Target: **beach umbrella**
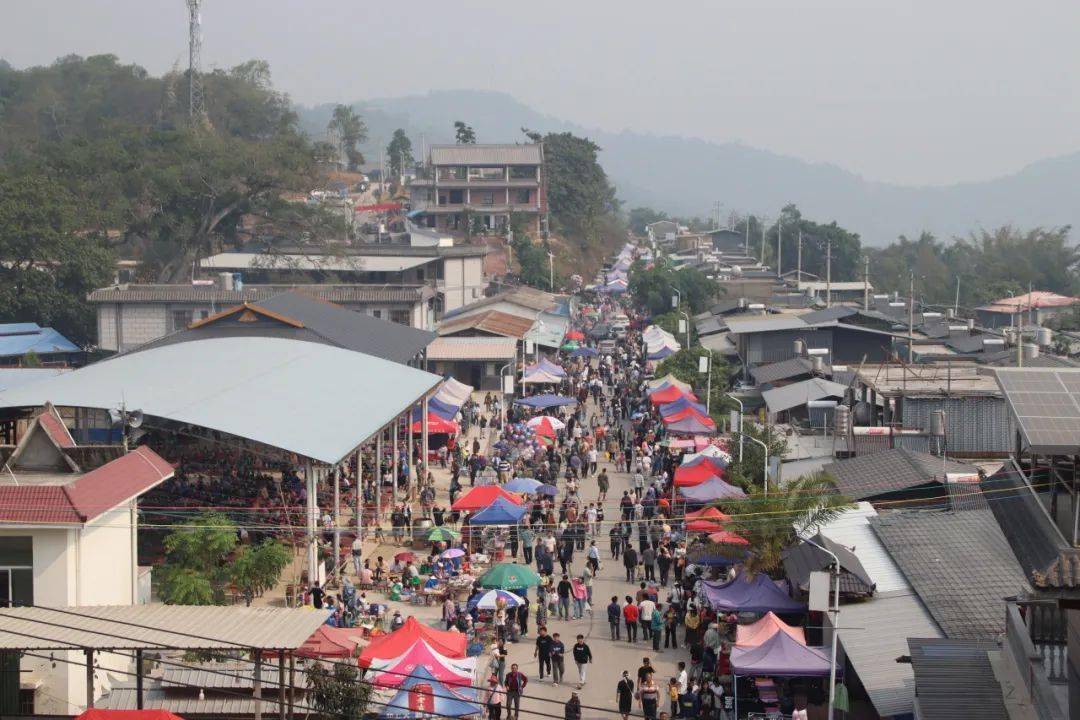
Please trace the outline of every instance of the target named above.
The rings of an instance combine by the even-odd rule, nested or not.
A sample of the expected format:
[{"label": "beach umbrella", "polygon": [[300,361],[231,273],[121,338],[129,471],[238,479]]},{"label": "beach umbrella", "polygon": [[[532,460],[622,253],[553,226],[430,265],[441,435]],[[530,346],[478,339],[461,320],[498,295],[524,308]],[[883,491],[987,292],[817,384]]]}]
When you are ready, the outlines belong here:
[{"label": "beach umbrella", "polygon": [[406,551],[398,553],[394,557],[394,559],[400,562],[414,561],[415,557],[414,553],[410,551]]},{"label": "beach umbrella", "polygon": [[541,425],[546,424],[556,431],[565,428],[565,423],[554,417],[545,415],[541,415],[532,418],[527,421],[526,426],[534,429]]},{"label": "beach umbrella", "polygon": [[543,483],[532,478],[520,477],[515,477],[503,486],[505,490],[512,492],[525,493],[534,494]]},{"label": "beach umbrella", "polygon": [[536,572],[528,566],[515,563],[501,563],[494,566],[480,578],[480,586],[487,588],[495,588],[508,589],[532,587],[539,585],[540,579]]},{"label": "beach umbrella", "polygon": [[451,559],[464,556],[465,554],[464,550],[460,548],[451,548],[441,553],[440,557],[444,559]]},{"label": "beach umbrella", "polygon": [[736,533],[726,530],[721,530],[708,535],[708,539],[712,542],[719,544],[738,545],[747,546],[750,542]]},{"label": "beach umbrella", "polygon": [[497,606],[497,601],[502,599],[507,607],[516,607],[523,604],[524,600],[517,594],[500,589],[495,589],[483,594],[479,599],[475,606],[481,609],[495,609]]},{"label": "beach umbrella", "polygon": [[434,527],[427,536],[427,540],[431,542],[436,542],[440,541],[444,542],[448,542],[456,540],[460,537],[460,533],[451,529],[444,527]]},{"label": "beach umbrella", "polygon": [[536,494],[542,494],[554,497],[558,495],[558,490],[556,486],[544,483],[536,489]]}]

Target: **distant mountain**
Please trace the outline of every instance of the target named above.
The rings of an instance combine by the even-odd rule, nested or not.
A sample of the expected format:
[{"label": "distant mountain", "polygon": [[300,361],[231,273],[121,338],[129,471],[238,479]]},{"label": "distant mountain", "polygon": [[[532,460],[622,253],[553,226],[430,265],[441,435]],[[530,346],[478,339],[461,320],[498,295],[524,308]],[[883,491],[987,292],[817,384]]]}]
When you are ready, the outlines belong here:
[{"label": "distant mountain", "polygon": [[[384,147],[395,127],[406,128],[419,155],[421,136],[427,144],[453,141],[452,122],[462,120],[473,126],[480,142],[516,142],[522,140],[521,127],[544,132],[568,131],[589,136],[604,149],[601,160],[627,206],[647,205],[672,214],[709,216],[716,200],[723,203],[725,211],[759,212],[774,215],[786,203],[796,203],[806,216],[822,222],[833,220],[860,233],[868,245],[885,245],[901,234],[913,235],[925,229],[940,236],[963,235],[974,228],[1013,224],[1022,227],[1080,224],[1080,204],[1075,200],[1080,181],[1080,153],[1038,161],[1011,175],[990,180],[937,187],[909,187],[871,181],[831,164],[813,163],[736,143],[715,143],[698,139],[627,132],[615,133],[580,126],[536,111],[504,93],[462,90],[357,102],[370,130],[369,159],[377,160],[379,140]],[[323,133],[332,107],[301,108],[302,123],[314,134]]]}]

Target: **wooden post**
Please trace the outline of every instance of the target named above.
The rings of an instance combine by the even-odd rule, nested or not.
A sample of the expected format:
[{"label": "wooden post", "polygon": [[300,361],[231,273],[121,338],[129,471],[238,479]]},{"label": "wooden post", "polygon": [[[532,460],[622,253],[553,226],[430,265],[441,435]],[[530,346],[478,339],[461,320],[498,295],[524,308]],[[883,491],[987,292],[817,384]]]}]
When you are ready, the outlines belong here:
[{"label": "wooden post", "polygon": [[261,720],[262,716],[262,707],[261,703],[262,693],[261,673],[262,667],[262,651],[258,649],[253,651],[254,659],[253,691],[254,705],[254,720]]},{"label": "wooden post", "polygon": [[288,695],[289,715],[290,719],[295,719],[295,656],[291,652],[289,655],[289,672]]},{"label": "wooden post", "polygon": [[278,655],[279,670],[278,671],[278,696],[279,720],[285,720],[286,714],[285,663],[285,650],[279,650]]},{"label": "wooden post", "polygon": [[94,649],[85,649],[86,667],[85,671],[86,679],[86,705],[87,709],[94,709],[94,669],[93,665],[94,653]]},{"label": "wooden post", "polygon": [[136,702],[138,710],[144,710],[144,688],[143,665],[143,649],[136,649],[135,654],[136,690]]}]

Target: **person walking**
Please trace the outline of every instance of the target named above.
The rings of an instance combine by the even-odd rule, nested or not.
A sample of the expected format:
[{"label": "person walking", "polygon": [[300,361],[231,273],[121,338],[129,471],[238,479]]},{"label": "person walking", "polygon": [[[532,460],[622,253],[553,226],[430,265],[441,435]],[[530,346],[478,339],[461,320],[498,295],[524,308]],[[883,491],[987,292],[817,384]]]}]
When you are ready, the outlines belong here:
[{"label": "person walking", "polygon": [[561,619],[570,620],[570,604],[573,586],[569,580],[568,576],[564,574],[557,587],[558,603],[558,610],[557,617]]},{"label": "person walking", "polygon": [[640,687],[639,692],[640,701],[643,714],[645,720],[656,720],[657,716],[657,709],[659,697],[659,689],[655,683],[651,671],[646,676]]},{"label": "person walking", "polygon": [[626,603],[622,610],[624,620],[626,629],[627,640],[632,643],[636,643],[639,614],[639,609],[630,596],[626,596]]},{"label": "person walking", "polygon": [[643,550],[641,554],[641,559],[644,570],[644,579],[647,581],[655,581],[655,574],[656,552],[650,543]]},{"label": "person walking", "polygon": [[637,574],[638,556],[637,552],[632,545],[627,544],[623,553],[623,562],[626,572],[626,582],[636,582]]},{"label": "person walking", "polygon": [[564,720],[581,720],[581,703],[577,692],[572,692],[570,699],[564,704]]},{"label": "person walking", "polygon": [[531,527],[527,525],[521,529],[519,534],[523,551],[525,565],[530,565],[533,561],[533,550],[535,539],[535,534]]},{"label": "person walking", "polygon": [[487,708],[489,720],[501,720],[503,700],[505,696],[505,688],[499,684],[498,678],[494,675],[489,676],[488,688],[485,693],[485,705]]},{"label": "person walking", "polygon": [[539,679],[543,680],[545,676],[545,668],[549,674],[553,675],[552,660],[552,656],[554,641],[552,637],[548,635],[546,626],[540,625],[538,628],[538,635],[535,643],[534,658],[538,658],[539,672]]},{"label": "person walking", "polygon": [[611,640],[621,640],[620,630],[620,626],[622,618],[622,609],[619,604],[617,596],[612,596],[611,602],[607,608],[607,614],[610,628]]},{"label": "person walking", "polygon": [[527,677],[519,671],[519,667],[517,663],[513,663],[505,679],[507,720],[517,720],[520,713],[520,704],[521,698],[528,683]]},{"label": "person walking", "polygon": [[572,649],[572,653],[578,672],[579,680],[578,689],[582,688],[586,682],[587,676],[587,665],[592,662],[593,657],[590,648],[584,641],[584,635],[578,634],[576,640],[577,640]]},{"label": "person walking", "polygon": [[677,638],[677,632],[679,621],[678,609],[675,606],[669,607],[664,616],[664,648],[678,649]]},{"label": "person walking", "polygon": [[591,541],[587,553],[587,560],[586,564],[592,571],[594,575],[600,571],[600,552],[595,541]]},{"label": "person walking", "polygon": [[551,658],[553,685],[557,687],[563,679],[565,668],[564,662],[565,650],[565,644],[561,641],[559,633],[554,633],[552,637],[553,641],[552,645]]},{"label": "person walking", "polygon": [[666,545],[661,545],[657,553],[656,559],[659,576],[659,581],[662,587],[667,587],[670,572],[672,564],[672,558],[670,550]]},{"label": "person walking", "polygon": [[652,626],[651,622],[653,612],[656,607],[656,603],[652,600],[650,595],[645,594],[643,590],[639,592],[641,599],[638,603],[638,617],[641,628],[641,633],[644,640],[649,640],[652,634],[651,631]]},{"label": "person walking", "polygon": [[630,714],[632,710],[632,706],[635,689],[634,681],[630,677],[628,671],[624,670],[616,688],[616,697],[618,709],[624,720],[628,720]]},{"label": "person walking", "polygon": [[661,652],[660,645],[664,622],[660,604],[656,604],[651,616],[650,627],[651,632],[653,649],[657,652]]}]

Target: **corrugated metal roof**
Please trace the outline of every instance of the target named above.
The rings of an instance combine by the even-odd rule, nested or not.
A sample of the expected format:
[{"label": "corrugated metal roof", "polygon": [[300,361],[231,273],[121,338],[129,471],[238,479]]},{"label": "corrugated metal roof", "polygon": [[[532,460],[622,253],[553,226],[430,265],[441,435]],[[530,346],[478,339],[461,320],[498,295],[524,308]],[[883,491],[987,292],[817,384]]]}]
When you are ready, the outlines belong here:
[{"label": "corrugated metal roof", "polygon": [[437,337],[427,348],[427,358],[431,361],[465,361],[469,360],[492,361],[513,359],[516,355],[517,341],[510,337]]},{"label": "corrugated metal roof", "polygon": [[1031,588],[1009,544],[989,509],[961,511],[898,511],[873,519],[871,525],[946,635],[951,638],[983,640],[996,637],[1005,630],[1004,598],[1030,592]]},{"label": "corrugated metal roof", "polygon": [[819,378],[811,379],[764,391],[761,396],[770,412],[780,412],[805,405],[807,402],[829,398],[843,398],[847,390],[847,386]]},{"label": "corrugated metal roof", "polygon": [[558,307],[557,296],[540,290],[526,287],[519,287],[469,304],[444,315],[448,318],[468,313],[475,310],[488,307],[503,302],[521,306],[538,312],[545,311],[553,311]]},{"label": "corrugated metal roof", "polygon": [[313,284],[297,285],[244,285],[242,290],[221,290],[211,285],[198,285],[122,284],[94,290],[89,296],[90,303],[167,303],[180,302],[203,303],[219,303],[223,305],[237,305],[246,302],[256,303],[284,292],[296,290],[329,302],[342,303],[415,303],[433,296],[435,290],[426,285]]},{"label": "corrugated metal roof", "polygon": [[433,145],[430,150],[431,164],[438,165],[538,165],[543,163],[542,147],[537,144],[458,144],[456,145]]},{"label": "corrugated metal roof", "polygon": [[1001,313],[1014,313],[1031,308],[1038,309],[1042,308],[1067,307],[1079,303],[1080,298],[1070,297],[1047,291],[1034,291],[1017,296],[999,299],[987,305],[977,308],[981,311]]},{"label": "corrugated metal roof", "polygon": [[200,267],[207,270],[230,270],[234,271],[257,270],[348,272],[402,272],[434,261],[437,257],[420,257],[404,255],[326,255],[280,254],[231,252],[218,254],[200,260]]},{"label": "corrugated metal roof", "polygon": [[910,638],[909,642],[911,662],[916,684],[918,709],[916,716],[921,720],[967,720],[975,716],[981,720],[1007,720],[1009,716],[1003,698],[1002,686],[998,681],[988,655],[1001,649],[996,642],[922,638]]},{"label": "corrugated metal roof", "polygon": [[744,316],[729,317],[726,321],[727,326],[733,334],[740,334],[797,329],[805,329],[810,326],[799,317],[789,315],[773,316],[750,315]]},{"label": "corrugated metal roof", "polygon": [[844,306],[834,306],[829,308],[813,311],[799,316],[805,323],[812,324],[845,318],[858,314],[857,310],[853,308]]},{"label": "corrugated metal roof", "polygon": [[[438,384],[439,376],[365,354],[320,343],[260,337],[248,337],[190,341],[124,355],[0,394],[0,407],[37,407],[50,401],[59,407],[116,408],[119,397],[148,415],[227,433],[319,461],[337,463]],[[356,413],[357,404],[363,404],[364,412]]]},{"label": "corrugated metal roof", "polygon": [[525,339],[530,340],[543,347],[558,348],[562,345],[566,334],[570,330],[569,319],[547,313],[541,313],[532,329],[525,335]]},{"label": "corrugated metal roof", "polygon": [[0,392],[56,376],[69,370],[50,368],[46,369],[34,368],[0,368]]},{"label": "corrugated metal roof", "polygon": [[18,323],[14,324],[0,325],[0,357],[18,357],[32,352],[39,355],[81,352],[81,349],[54,329],[47,327],[42,328],[33,323]]},{"label": "corrugated metal roof", "polygon": [[853,507],[845,509],[839,516],[832,521],[823,525],[806,529],[795,527],[802,537],[811,537],[819,531],[834,541],[852,549],[875,584],[879,593],[889,593],[897,591],[910,592],[911,588],[900,569],[870,526],[870,519],[879,516],[876,510],[869,502],[859,502]]},{"label": "corrugated metal roof", "polygon": [[477,314],[441,323],[439,329],[439,335],[448,335],[470,330],[477,330],[519,339],[523,338],[529,330],[534,326],[535,320],[497,311],[486,311]]},{"label": "corrugated metal roof", "polygon": [[89,648],[110,649],[139,649],[170,648],[186,650],[251,648],[269,650],[293,650],[300,647],[326,620],[326,612],[286,608],[223,606],[150,605],[74,607],[67,608],[21,607],[0,609],[0,650]]},{"label": "corrugated metal roof", "polygon": [[803,375],[811,375],[813,368],[813,363],[809,358],[801,357],[796,357],[781,361],[757,366],[750,370],[751,375],[757,384],[770,383]]},{"label": "corrugated metal roof", "polygon": [[724,332],[700,338],[700,344],[705,348],[724,355],[733,355],[737,354],[737,349],[733,341],[731,340],[730,333]]},{"label": "corrugated metal roof", "polygon": [[947,473],[977,475],[978,469],[973,466],[947,460],[928,454],[895,448],[872,454],[844,459],[824,466],[823,470],[831,476],[838,491],[851,500],[862,500],[926,485],[930,483],[945,483]]},{"label": "corrugated metal roof", "polygon": [[[254,717],[255,703],[253,698],[230,695],[215,696],[211,694],[199,699],[197,690],[192,689],[192,695],[179,695],[174,692],[168,692],[156,682],[147,681],[144,690],[144,698],[143,709],[148,710],[166,710],[182,717],[192,716],[215,717],[237,716]],[[96,707],[111,710],[137,710],[137,690],[133,685],[115,685],[111,691],[94,702]],[[278,706],[268,698],[262,700],[262,710],[264,717],[275,716]],[[272,680],[276,685],[276,677]]]}]

